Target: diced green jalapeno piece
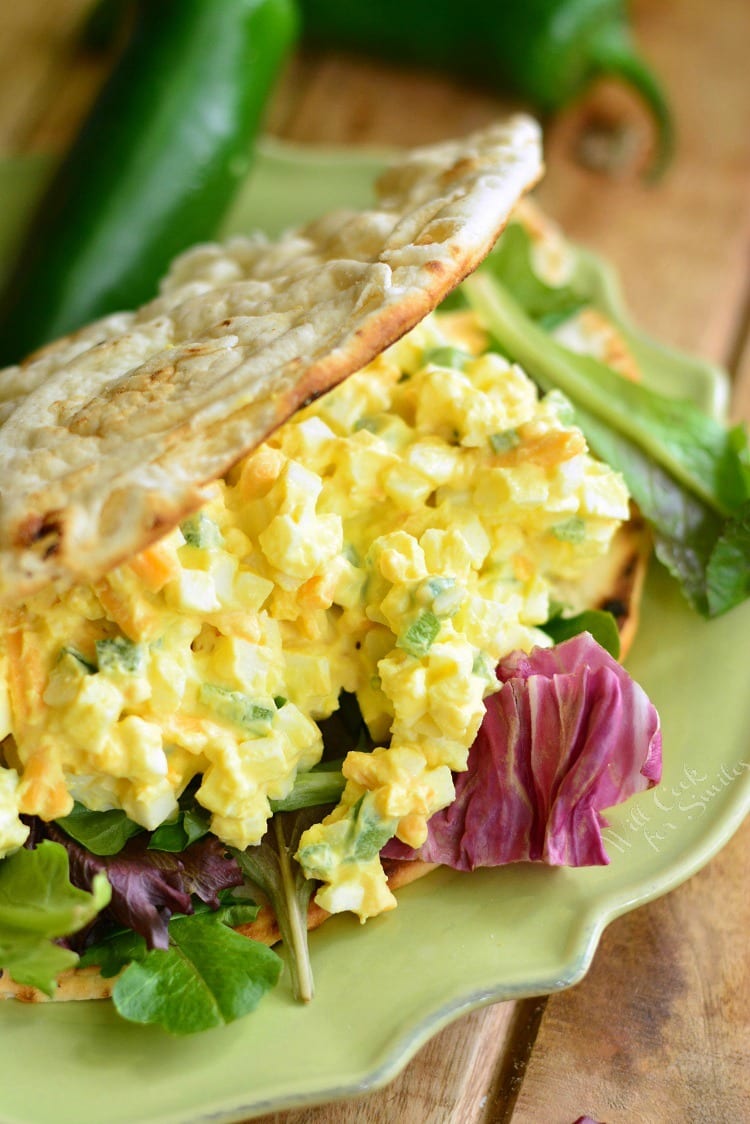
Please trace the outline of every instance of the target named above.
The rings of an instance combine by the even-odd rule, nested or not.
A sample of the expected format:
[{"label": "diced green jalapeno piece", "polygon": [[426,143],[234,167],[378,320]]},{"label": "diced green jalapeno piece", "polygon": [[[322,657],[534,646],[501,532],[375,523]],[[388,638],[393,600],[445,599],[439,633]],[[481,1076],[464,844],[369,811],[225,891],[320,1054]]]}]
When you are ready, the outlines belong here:
[{"label": "diced green jalapeno piece", "polygon": [[350,831],[350,844],[347,859],[354,862],[366,862],[373,859],[394,834],[397,821],[380,818],[363,795],[354,806]]},{"label": "diced green jalapeno piece", "polygon": [[429,578],[427,583],[430,593],[433,598],[437,597],[445,591],[455,587],[455,578],[438,576]]},{"label": "diced green jalapeno piece", "polygon": [[496,454],[501,454],[509,451],[517,447],[520,443],[520,437],[516,429],[512,428],[496,433],[490,435],[489,440],[492,451]]},{"label": "diced green jalapeno piece", "polygon": [[103,672],[137,674],[142,671],[145,660],[145,653],[142,646],[133,642],[125,637],[113,637],[95,642],[99,670]]},{"label": "diced green jalapeno piece", "polygon": [[223,539],[219,529],[215,522],[202,512],[197,512],[182,523],[180,527],[187,545],[203,549],[219,548],[222,544]]},{"label": "diced green jalapeno piece", "polygon": [[243,693],[212,684],[205,684],[200,687],[199,695],[200,701],[209,708],[220,718],[255,734],[266,732],[273,720],[276,710],[274,705],[255,701]]},{"label": "diced green jalapeno piece", "polygon": [[433,613],[441,619],[454,615],[459,609],[465,598],[465,592],[462,587],[457,587],[455,578],[449,577],[436,576],[428,579],[420,586],[417,592],[417,603],[425,605],[429,605]]},{"label": "diced green jalapeno piece", "polygon": [[427,350],[424,354],[424,366],[430,364],[441,367],[459,370],[463,370],[467,362],[471,361],[473,356],[464,350],[451,346],[442,346]]},{"label": "diced green jalapeno piece", "polygon": [[564,522],[554,525],[551,529],[555,537],[561,541],[577,544],[582,542],[585,537],[585,525],[584,520],[579,517],[572,517]]},{"label": "diced green jalapeno piece", "polygon": [[496,688],[498,684],[495,668],[487,654],[478,650],[474,657],[472,668],[472,674],[484,680],[491,686]]},{"label": "diced green jalapeno piece", "polygon": [[437,616],[432,611],[424,611],[416,619],[397,640],[397,646],[416,657],[424,656],[430,649],[440,630],[441,624]]}]

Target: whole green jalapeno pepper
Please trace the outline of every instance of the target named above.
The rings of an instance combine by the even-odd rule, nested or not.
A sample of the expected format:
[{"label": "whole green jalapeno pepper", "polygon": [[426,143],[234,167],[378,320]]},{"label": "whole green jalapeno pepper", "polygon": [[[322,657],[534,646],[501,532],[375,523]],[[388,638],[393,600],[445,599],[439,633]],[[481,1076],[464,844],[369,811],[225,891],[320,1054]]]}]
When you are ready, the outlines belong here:
[{"label": "whole green jalapeno pepper", "polygon": [[625,0],[464,0],[337,0],[300,0],[304,38],[317,45],[359,50],[403,62],[416,62],[480,80],[495,88],[518,93],[544,112],[556,109],[573,100],[596,75],[616,75],[635,89],[648,106],[658,129],[658,147],[652,170],[656,174],[667,162],[673,142],[670,110],[657,79],[637,52],[628,23]]},{"label": "whole green jalapeno pepper", "polygon": [[139,0],[131,5],[132,32],[80,133],[53,178],[30,225],[0,301],[0,364],[15,361],[36,347],[99,316],[123,308],[131,308],[155,295],[156,283],[175,254],[188,245],[212,236],[247,170],[253,142],[273,84],[296,35],[297,20],[294,0]]}]

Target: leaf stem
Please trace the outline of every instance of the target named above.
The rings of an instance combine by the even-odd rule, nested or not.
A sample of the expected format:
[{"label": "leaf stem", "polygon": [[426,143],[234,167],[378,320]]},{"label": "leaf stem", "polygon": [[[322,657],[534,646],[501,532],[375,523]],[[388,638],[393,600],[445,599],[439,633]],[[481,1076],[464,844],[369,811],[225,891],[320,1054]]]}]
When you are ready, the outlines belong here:
[{"label": "leaf stem", "polygon": [[277,843],[283,893],[286,904],[286,911],[289,933],[284,935],[290,948],[290,967],[292,974],[295,997],[308,1003],[313,997],[314,993],[313,979],[307,940],[307,921],[301,915],[298,897],[295,891],[295,880],[284,835],[281,816],[275,815],[271,821]]}]

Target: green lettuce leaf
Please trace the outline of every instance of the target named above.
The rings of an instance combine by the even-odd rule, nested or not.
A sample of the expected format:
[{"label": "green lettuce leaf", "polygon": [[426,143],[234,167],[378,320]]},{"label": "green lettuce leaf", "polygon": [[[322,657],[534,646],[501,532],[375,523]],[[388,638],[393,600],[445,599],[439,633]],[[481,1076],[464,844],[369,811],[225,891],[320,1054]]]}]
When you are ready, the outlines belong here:
[{"label": "green lettuce leaf", "polygon": [[148,845],[149,849],[159,850],[174,853],[181,853],[189,846],[209,833],[210,827],[210,814],[192,799],[180,811],[175,819],[159,826],[152,834]]},{"label": "green lettuce leaf", "polygon": [[656,556],[678,582],[691,605],[704,616],[715,617],[737,605],[749,595],[750,542],[741,529],[747,526],[747,504],[743,505],[736,516],[725,518],[700,498],[679,484],[633,442],[613,430],[588,413],[578,409],[575,416],[596,453],[624,476],[631,494],[651,528]]},{"label": "green lettuce leaf", "polygon": [[596,642],[615,659],[620,659],[620,637],[616,620],[612,613],[600,610],[585,610],[573,616],[565,617],[560,613],[551,617],[542,627],[556,644],[560,643],[584,632],[590,633]]},{"label": "green lettuce leaf", "polygon": [[52,943],[55,939],[73,934],[91,922],[110,900],[111,890],[105,875],[95,875],[91,894],[70,884],[68,857],[64,847],[51,841],[44,841],[34,850],[21,849],[0,863],[0,964],[17,984],[35,986],[50,996],[54,994],[57,974],[78,962],[77,954]]},{"label": "green lettuce leaf", "polygon": [[[115,809],[98,812],[89,810],[81,804],[75,803],[72,812],[56,821],[66,834],[97,856],[104,857],[119,854],[129,839],[144,832],[144,828],[130,820],[124,811]],[[210,831],[210,814],[195,801],[193,791],[188,789],[181,798],[179,810],[172,819],[162,824],[151,834],[148,844],[149,849],[180,853],[193,843],[205,836]]]},{"label": "green lettuce leaf", "polygon": [[305,808],[338,803],[346,783],[341,770],[343,759],[335,762],[326,762],[306,772],[299,772],[296,777],[293,788],[286,797],[270,802],[273,813],[281,811],[295,811]]},{"label": "green lettuce leaf", "polygon": [[729,607],[738,604],[750,596],[750,525],[750,503],[746,503],[736,517],[729,520],[724,524],[714,543],[706,568],[706,593],[710,615],[715,616]]},{"label": "green lettuce leaf", "polygon": [[550,328],[567,319],[589,303],[585,296],[569,285],[552,286],[543,281],[533,269],[531,237],[520,223],[509,223],[494,250],[485,261],[482,268],[489,272],[509,290],[528,316],[541,322],[545,328]]},{"label": "green lettuce leaf", "polygon": [[166,950],[154,950],[129,965],[114,985],[113,1000],[120,1015],[132,1022],[158,1024],[174,1035],[183,1035],[199,1032],[229,1023],[251,1012],[266,992],[278,982],[283,962],[271,949],[236,932],[212,914],[202,913],[190,917],[174,918],[170,924],[170,947]]},{"label": "green lettuce leaf", "polygon": [[79,803],[75,803],[72,812],[56,821],[65,833],[94,854],[100,856],[109,856],[119,853],[125,845],[129,838],[141,833],[144,829],[129,819],[124,811],[115,809],[99,812],[91,811]]},{"label": "green lettuce leaf", "polygon": [[133,961],[142,960],[148,953],[148,947],[144,938],[130,929],[119,929],[114,933],[92,945],[80,955],[79,967],[97,967],[103,978],[111,978],[119,973]]},{"label": "green lettuce leaf", "polygon": [[[81,955],[79,963],[81,967],[96,966],[103,978],[110,978],[118,974],[132,962],[145,959],[149,951],[145,938],[130,929],[120,928],[113,931],[86,949]],[[221,905],[218,910],[194,898],[194,914],[174,914],[169,923],[170,941],[172,936],[172,926],[181,921],[199,914],[210,913],[214,920],[230,927],[235,927],[253,922],[258,915],[259,906],[249,898],[237,898],[230,890],[220,892]]]}]

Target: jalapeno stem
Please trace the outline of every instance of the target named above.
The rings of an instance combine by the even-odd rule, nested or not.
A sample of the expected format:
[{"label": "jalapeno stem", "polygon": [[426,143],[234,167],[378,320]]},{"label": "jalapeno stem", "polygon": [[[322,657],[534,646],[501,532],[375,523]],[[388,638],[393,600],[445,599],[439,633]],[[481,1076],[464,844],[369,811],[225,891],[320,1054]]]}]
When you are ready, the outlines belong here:
[{"label": "jalapeno stem", "polygon": [[641,96],[651,113],[657,132],[654,156],[648,170],[648,177],[653,181],[663,173],[672,156],[674,147],[674,128],[672,116],[662,88],[646,61],[637,53],[631,35],[624,24],[610,24],[602,27],[590,44],[590,59],[593,72],[615,76],[621,79]]}]

